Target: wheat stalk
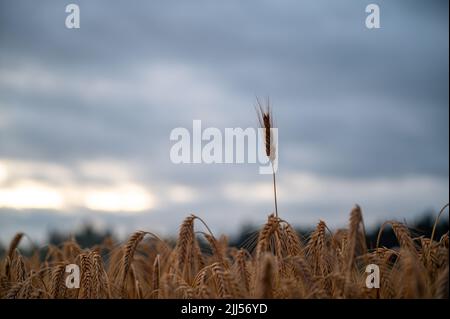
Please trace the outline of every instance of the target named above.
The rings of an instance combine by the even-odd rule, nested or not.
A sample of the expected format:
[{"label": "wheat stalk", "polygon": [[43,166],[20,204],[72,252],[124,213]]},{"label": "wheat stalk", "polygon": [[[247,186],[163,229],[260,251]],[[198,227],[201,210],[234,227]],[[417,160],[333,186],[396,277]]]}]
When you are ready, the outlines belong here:
[{"label": "wheat stalk", "polygon": [[256,248],[256,253],[257,257],[261,256],[263,252],[267,251],[271,246],[272,241],[273,239],[273,235],[280,231],[279,226],[280,221],[279,218],[278,218],[273,215],[268,216],[268,220],[261,231],[260,231]]},{"label": "wheat stalk", "polygon": [[92,297],[91,292],[92,285],[93,281],[92,279],[93,265],[89,251],[88,253],[83,253],[79,256],[80,258],[80,262],[81,278],[79,296],[80,299],[87,299]]},{"label": "wheat stalk", "polygon": [[284,224],[281,230],[282,243],[285,245],[287,254],[290,256],[298,256],[302,255],[303,249],[303,245],[297,233],[290,224],[284,221]]},{"label": "wheat stalk", "polygon": [[269,299],[273,298],[273,281],[275,273],[273,255],[267,253],[263,256],[262,260],[259,272],[260,272],[259,281],[259,298],[265,299]]},{"label": "wheat stalk", "polygon": [[146,232],[142,231],[137,231],[131,236],[125,246],[123,251],[122,264],[123,270],[121,282],[122,286],[122,291],[125,287],[127,277],[127,275],[131,266],[138,244],[143,240],[146,234]]},{"label": "wheat stalk", "polygon": [[153,265],[152,282],[152,290],[154,293],[156,298],[158,298],[160,285],[161,268],[160,261],[160,254],[156,255]]},{"label": "wheat stalk", "polygon": [[66,289],[65,282],[65,273],[66,265],[64,264],[58,264],[53,270],[51,274],[51,286],[50,295],[55,299],[62,298],[64,297],[64,293]]},{"label": "wheat stalk", "polygon": [[230,297],[228,283],[225,279],[224,270],[220,263],[216,263],[212,265],[211,269],[216,283],[218,295],[221,298],[228,298]]},{"label": "wheat stalk", "polygon": [[256,109],[260,126],[263,130],[264,134],[265,154],[269,158],[271,165],[272,169],[273,183],[274,201],[275,211],[275,216],[278,217],[277,196],[276,179],[276,175],[274,166],[274,162],[276,159],[276,155],[275,148],[277,147],[273,138],[272,128],[274,128],[273,123],[273,118],[269,98],[267,98],[266,108],[261,104],[259,99],[257,96],[257,102],[258,106]]},{"label": "wheat stalk", "polygon": [[246,291],[249,292],[250,290],[250,272],[249,272],[245,258],[246,253],[244,249],[240,249],[236,257],[236,261],[240,278],[244,286]]},{"label": "wheat stalk", "polygon": [[24,235],[24,233],[17,233],[13,238],[10,244],[7,255],[9,256],[10,260],[14,259],[13,258],[13,254],[15,253],[15,251]]}]

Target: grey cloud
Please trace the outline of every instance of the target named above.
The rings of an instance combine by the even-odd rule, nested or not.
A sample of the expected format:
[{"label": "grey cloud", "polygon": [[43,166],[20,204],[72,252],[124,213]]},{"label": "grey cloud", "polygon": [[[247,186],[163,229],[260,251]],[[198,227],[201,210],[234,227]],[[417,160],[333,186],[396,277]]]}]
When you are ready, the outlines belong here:
[{"label": "grey cloud", "polygon": [[[448,1],[377,1],[382,9],[382,29],[370,32],[364,28],[364,7],[370,1],[280,1],[192,1],[188,3],[177,1],[79,1],[82,17],[80,31],[64,29],[64,3],[52,1],[15,1],[1,0],[0,5],[0,69],[15,70],[33,66],[57,75],[64,85],[72,77],[81,83],[96,78],[128,84],[126,99],[106,98],[87,99],[77,92],[26,90],[0,86],[0,116],[5,115],[7,125],[0,125],[0,157],[49,161],[74,168],[83,159],[108,158],[120,159],[138,170],[137,178],[148,185],[179,183],[195,186],[211,199],[184,207],[225,214],[224,206],[245,210],[252,216],[262,207],[237,207],[227,200],[213,205],[214,199],[220,198],[220,186],[231,181],[260,181],[255,166],[215,166],[175,165],[169,162],[170,129],[180,126],[190,127],[193,119],[201,118],[206,126],[246,127],[255,125],[253,105],[255,95],[270,95],[274,103],[275,116],[280,129],[280,171],[306,171],[325,176],[337,176],[355,179],[370,177],[397,177],[407,175],[427,175],[449,179],[448,115]],[[211,84],[221,90],[206,98],[182,98],[186,91],[182,81],[168,87],[168,92],[156,92],[172,99],[146,99],[138,90],[142,84],[138,73],[160,65],[187,66],[192,71],[200,85]],[[310,211],[334,216],[331,208],[318,204]],[[296,207],[287,206],[287,215],[295,216]],[[158,88],[149,87],[147,91],[153,93]],[[175,207],[164,207],[168,212]]]}]

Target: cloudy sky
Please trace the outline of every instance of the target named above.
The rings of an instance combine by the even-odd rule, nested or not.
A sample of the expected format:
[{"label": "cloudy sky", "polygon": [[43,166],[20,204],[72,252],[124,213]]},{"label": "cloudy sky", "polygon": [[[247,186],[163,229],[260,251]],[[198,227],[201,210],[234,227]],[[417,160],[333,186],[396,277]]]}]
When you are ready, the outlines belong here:
[{"label": "cloudy sky", "polygon": [[256,164],[172,164],[169,155],[173,143],[169,138],[171,130],[177,127],[192,128],[192,120],[199,119],[204,127],[254,127],[257,123],[254,110],[255,96],[270,96],[279,132],[279,212],[283,218],[298,226],[310,226],[323,218],[333,228],[345,225],[351,208],[356,202],[362,206],[365,220],[369,226],[389,218],[411,220],[426,210],[437,210],[449,200],[449,184],[448,1],[377,1],[381,11],[381,28],[369,30],[365,26],[367,1],[334,0],[230,1],[127,1],[77,0],[81,13],[81,29],[66,29],[65,1],[0,0],[0,241],[6,242],[16,231],[25,231],[35,240],[43,240],[49,229],[73,230],[90,221],[98,227],[112,227],[118,235],[124,235],[139,228],[163,234],[175,234],[183,218],[192,212],[201,216],[216,233],[235,233],[243,223],[262,224],[273,208],[270,175],[259,175]]}]

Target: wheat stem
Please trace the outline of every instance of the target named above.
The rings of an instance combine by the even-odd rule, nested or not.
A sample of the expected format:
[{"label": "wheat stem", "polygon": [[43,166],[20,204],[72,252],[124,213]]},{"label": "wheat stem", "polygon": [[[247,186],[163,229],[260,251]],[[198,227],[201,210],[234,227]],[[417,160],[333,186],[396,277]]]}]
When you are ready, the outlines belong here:
[{"label": "wheat stem", "polygon": [[277,195],[276,180],[276,176],[273,164],[272,162],[273,179],[273,184],[274,196],[275,212],[275,216],[278,217],[277,200]]}]

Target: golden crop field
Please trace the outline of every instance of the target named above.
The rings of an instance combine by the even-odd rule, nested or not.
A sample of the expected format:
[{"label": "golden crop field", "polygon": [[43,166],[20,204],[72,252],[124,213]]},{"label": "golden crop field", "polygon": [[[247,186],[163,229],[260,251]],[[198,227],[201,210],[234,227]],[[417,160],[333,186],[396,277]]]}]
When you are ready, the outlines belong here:
[{"label": "golden crop field", "polygon": [[[66,241],[60,247],[50,246],[44,260],[37,252],[30,257],[23,256],[17,248],[24,234],[17,234],[13,239],[7,252],[0,262],[0,298],[221,298],[448,298],[448,261],[449,243],[448,232],[441,238],[412,237],[407,227],[402,223],[390,221],[383,224],[379,237],[383,235],[383,228],[392,227],[400,245],[394,249],[379,247],[370,250],[366,246],[362,210],[357,206],[351,212],[348,228],[331,232],[324,221],[320,221],[308,240],[302,240],[288,222],[271,214],[255,239],[254,249],[239,249],[228,246],[226,237],[216,238],[202,219],[194,215],[187,217],[182,223],[176,244],[161,240],[154,234],[143,231],[134,232],[125,243],[118,245],[109,240],[100,245],[84,250],[73,240]],[[80,270],[80,288],[69,288],[66,284],[66,266],[70,264],[77,264]],[[366,288],[366,266],[373,263],[379,267],[380,279],[379,288]],[[207,242],[210,249],[202,249],[201,242]]]}]

